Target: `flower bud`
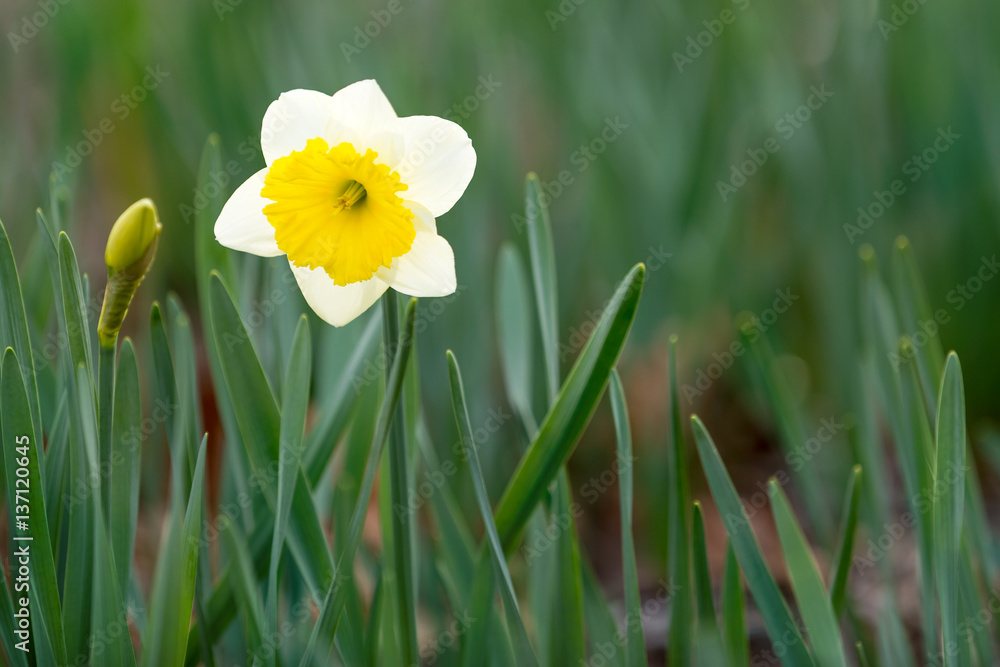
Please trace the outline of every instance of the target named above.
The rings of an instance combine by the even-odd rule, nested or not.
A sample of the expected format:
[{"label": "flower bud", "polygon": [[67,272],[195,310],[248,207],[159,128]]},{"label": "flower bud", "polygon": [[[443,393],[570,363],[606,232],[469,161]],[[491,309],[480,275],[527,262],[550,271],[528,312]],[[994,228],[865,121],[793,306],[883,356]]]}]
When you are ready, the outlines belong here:
[{"label": "flower bud", "polygon": [[108,281],[98,327],[99,340],[102,347],[113,347],[134,293],[153,263],[162,227],[154,204],[150,199],[144,198],[131,205],[118,219],[110,232],[104,258],[108,268]]},{"label": "flower bud", "polygon": [[152,262],[162,225],[159,221],[155,206],[149,198],[144,198],[131,205],[118,219],[110,232],[106,248],[105,259],[110,273],[115,272],[125,272],[135,275],[144,275]]}]

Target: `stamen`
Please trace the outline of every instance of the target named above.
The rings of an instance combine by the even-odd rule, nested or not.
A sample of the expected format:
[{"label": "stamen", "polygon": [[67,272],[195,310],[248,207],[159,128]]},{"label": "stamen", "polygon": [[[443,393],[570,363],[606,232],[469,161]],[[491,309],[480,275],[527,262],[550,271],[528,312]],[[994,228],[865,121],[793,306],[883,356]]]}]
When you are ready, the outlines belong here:
[{"label": "stamen", "polygon": [[365,187],[357,181],[351,180],[343,195],[340,196],[335,203],[335,212],[339,212],[352,209],[351,207],[365,197],[367,193]]}]

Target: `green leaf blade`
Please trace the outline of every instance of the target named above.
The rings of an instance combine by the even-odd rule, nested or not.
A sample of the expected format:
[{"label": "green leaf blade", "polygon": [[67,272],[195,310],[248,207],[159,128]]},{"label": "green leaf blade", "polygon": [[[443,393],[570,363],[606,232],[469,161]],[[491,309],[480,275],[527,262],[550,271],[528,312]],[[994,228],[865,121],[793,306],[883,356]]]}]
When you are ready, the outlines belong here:
[{"label": "green leaf blade", "polygon": [[486,531],[486,545],[501,585],[501,589],[509,630],[514,637],[514,643],[519,665],[537,666],[538,662],[530,643],[521,614],[513,584],[490,506],[487,491],[467,409],[461,375],[457,360],[449,350],[447,356],[453,408],[464,450],[468,454],[477,503]]},{"label": "green leaf blade", "polygon": [[348,595],[349,587],[344,584],[352,576],[355,554],[360,543],[362,531],[376,476],[389,429],[389,423],[401,396],[405,374],[414,339],[416,299],[411,299],[405,308],[400,343],[391,368],[382,405],[379,410],[371,448],[369,452],[358,500],[353,511],[346,541],[337,562],[336,575],[330,585],[320,606],[320,612],[309,641],[300,661],[301,667],[310,667],[317,654],[324,660],[329,653],[329,638],[334,636]]},{"label": "green leaf blade", "polygon": [[[8,509],[10,517],[11,534],[18,551],[25,549],[30,563],[30,598],[36,608],[31,611],[34,621],[38,623],[54,657],[61,662],[67,660],[67,655],[56,570],[46,512],[39,448],[42,444],[34,430],[32,411],[17,355],[13,349],[8,347],[4,350],[0,372],[0,413]],[[23,517],[25,527],[21,529],[14,516]]]},{"label": "green leaf blade", "polygon": [[834,569],[831,577],[830,598],[835,616],[839,619],[842,615],[846,606],[846,596],[848,579],[852,564],[853,546],[858,522],[862,485],[861,478],[863,469],[858,465],[854,465],[851,473],[845,498],[845,508],[841,538],[834,560]]},{"label": "green leaf blade", "polygon": [[[936,452],[934,474],[934,491],[932,503],[933,559],[940,609],[944,647],[958,645],[958,577],[961,536],[964,523],[964,506],[966,458],[966,432],[964,387],[961,366],[957,355],[952,351],[947,358],[939,395],[936,437]],[[955,664],[951,652],[945,651],[946,665]]]},{"label": "green leaf blade", "polygon": [[[414,559],[413,537],[410,512],[398,511],[392,508],[405,507],[411,497],[407,439],[405,401],[399,401],[389,426],[388,443],[389,488],[392,540],[392,580],[395,584],[394,597],[395,624],[401,659],[407,664],[418,662],[416,585]],[[391,373],[391,362],[395,354],[395,349],[399,344],[399,325],[397,296],[394,290],[390,290],[382,297],[383,313],[384,350],[388,364],[386,372]]]},{"label": "green leaf blade", "polygon": [[496,273],[496,310],[497,338],[505,388],[508,401],[516,410],[529,436],[533,436],[537,428],[532,406],[532,341],[530,333],[533,325],[531,314],[528,281],[522,260],[516,249],[509,243],[501,247]]},{"label": "green leaf blade", "polygon": [[811,642],[811,647],[818,665],[825,667],[846,667],[846,660],[837,621],[826,589],[810,548],[785,494],[778,483],[773,479],[768,483],[772,502],[772,509],[780,541],[800,612],[804,620]]},{"label": "green leaf blade", "polygon": [[670,663],[687,667],[692,664],[693,656],[694,631],[696,627],[690,558],[691,548],[689,509],[690,503],[686,448],[681,417],[679,384],[677,377],[677,336],[670,337],[670,435],[669,439],[668,480],[669,489],[667,513],[668,539],[668,571],[671,582],[677,587],[671,610],[671,620],[668,632],[668,651]]},{"label": "green leaf blade", "polygon": [[692,561],[699,630],[699,639],[704,640],[715,635],[717,627],[711,578],[703,515],[700,503],[696,501],[693,505],[692,518]]},{"label": "green leaf blade", "polygon": [[35,360],[30,338],[20,280],[11,245],[2,221],[0,221],[0,350],[10,347],[17,353],[20,362],[28,399],[34,434],[42,434],[41,410],[34,364]]},{"label": "green leaf blade", "polygon": [[[788,649],[780,661],[787,667],[811,667],[813,662],[805,646],[804,640],[778,587],[765,562],[758,542],[742,504],[708,431],[696,416],[691,416],[697,448],[711,491],[752,594],[759,608],[769,635],[776,641],[782,640]],[[782,635],[787,633],[793,636],[791,640],[783,640]]]},{"label": "green leaf blade", "polygon": [[739,564],[734,550],[730,541],[727,545],[722,597],[723,640],[733,667],[741,667],[750,663],[749,650],[745,614],[745,601]]},{"label": "green leaf blade", "polygon": [[286,393],[281,416],[279,443],[279,474],[273,538],[271,545],[266,618],[269,636],[277,632],[278,586],[278,566],[288,527],[303,448],[304,432],[309,401],[312,362],[308,322],[304,314],[299,320],[294,333],[284,384]]},{"label": "green leaf blade", "polygon": [[114,416],[111,445],[111,469],[110,505],[111,513],[109,531],[117,572],[117,580],[123,594],[128,588],[138,519],[139,485],[143,437],[141,396],[139,374],[133,344],[126,338],[120,348],[117,370]]},{"label": "green leaf blade", "polygon": [[[626,619],[642,619],[642,604],[639,587],[634,541],[632,532],[633,514],[633,467],[632,438],[624,390],[617,370],[612,370],[610,392],[612,409],[616,432],[618,473],[623,570],[623,579]],[[641,622],[626,622],[626,645],[627,667],[647,667],[645,639]]]},{"label": "green leaf blade", "polygon": [[148,627],[149,633],[143,647],[143,665],[150,667],[181,667],[184,663],[188,640],[197,578],[204,482],[205,455],[207,443],[207,435],[199,450],[190,493],[183,518],[179,511],[183,506],[178,498],[172,511],[165,545],[161,550],[156,569]]},{"label": "green leaf blade", "polygon": [[635,315],[645,276],[645,267],[639,264],[629,272],[609,302],[594,332],[567,378],[559,395],[545,419],[536,438],[519,464],[502,497],[495,514],[498,533],[505,548],[509,552],[547,488],[571,453],[594,412],[607,384],[610,373],[620,355]]},{"label": "green leaf blade", "polygon": [[[211,294],[212,329],[220,354],[223,375],[232,395],[239,394],[243,399],[234,402],[236,417],[251,466],[269,507],[274,511],[276,507],[277,485],[274,477],[279,467],[280,413],[272,390],[232,298],[218,274],[213,274]],[[333,579],[333,561],[312,499],[309,485],[300,469],[300,483],[295,485],[288,536],[290,549],[307,583],[317,600]]]},{"label": "green leaf blade", "polygon": [[555,257],[548,211],[542,200],[543,191],[537,175],[531,172],[526,179],[526,221],[535,293],[541,331],[546,382],[550,403],[556,400],[559,384],[559,366],[558,297]]}]

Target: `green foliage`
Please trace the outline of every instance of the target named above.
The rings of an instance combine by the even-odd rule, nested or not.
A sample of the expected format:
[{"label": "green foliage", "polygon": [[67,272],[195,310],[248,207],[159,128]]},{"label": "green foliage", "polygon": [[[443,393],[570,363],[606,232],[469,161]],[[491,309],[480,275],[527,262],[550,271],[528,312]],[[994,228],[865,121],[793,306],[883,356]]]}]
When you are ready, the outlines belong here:
[{"label": "green foliage", "polygon": [[[699,416],[690,422],[708,493],[688,467],[679,340],[671,336],[669,369],[658,369],[671,396],[656,414],[659,440],[633,427],[628,407],[649,403],[646,395],[627,396],[623,376],[634,364],[626,348],[652,268],[636,263],[585,323],[588,334],[567,356],[560,325],[557,252],[542,179],[526,181],[527,263],[512,243],[497,257],[494,312],[505,405],[482,420],[484,388],[464,382],[455,353],[444,354],[457,440],[450,449],[442,443],[455,432],[435,419],[433,372],[416,363],[428,311],[410,299],[400,316],[394,292],[383,297],[383,309],[342,330],[331,330],[303,309],[281,261],[241,257],[213,244],[211,226],[223,196],[219,189],[194,216],[197,313],[190,317],[176,294],[151,306],[147,338],[95,349],[91,281],[81,270],[60,209],[38,217],[39,257],[48,258],[52,312],[37,318],[6,235],[0,226],[0,345],[0,441],[13,548],[30,531],[31,653],[17,650],[18,570],[5,571],[0,606],[0,638],[8,664],[29,666],[87,661],[106,665],[323,664],[562,665],[596,664],[643,667],[651,663],[651,616],[668,619],[666,655],[679,665],[748,665],[757,617],[772,644],[767,654],[789,666],[842,666],[854,657],[868,665],[914,664],[896,588],[894,546],[875,559],[859,546],[897,522],[912,528],[919,568],[922,648],[950,665],[990,664],[999,622],[968,634],[961,623],[986,608],[998,563],[966,422],[966,386],[958,358],[903,334],[928,315],[928,301],[908,241],[895,244],[892,290],[882,281],[872,247],[863,248],[858,357],[868,394],[847,422],[852,449],[832,444],[815,461],[801,456],[812,409],[793,389],[795,378],[767,338],[742,332],[763,401],[754,415],[774,429],[785,462],[804,461],[805,470],[778,470],[765,489],[778,541],[762,543],[758,511]],[[620,526],[621,600],[610,601],[580,525],[579,453],[614,471]],[[139,522],[154,511],[164,521],[147,590],[147,563],[135,559]],[[877,578],[888,601],[876,620],[863,616],[856,581],[865,574]],[[200,183],[206,185],[222,164],[217,136],[203,150]],[[901,516],[890,515],[891,476],[898,474],[906,491]],[[514,448],[505,449],[490,437],[504,427],[510,404]],[[596,418],[615,444],[602,450],[586,434]],[[664,487],[662,508],[638,503],[650,482]],[[657,530],[666,538],[666,561],[650,555]],[[43,343],[52,328],[64,344],[49,356]],[[718,537],[716,511],[727,537],[725,553],[713,554]],[[650,572],[662,581],[662,594],[649,595]],[[872,424],[886,423],[887,452]],[[846,488],[840,513],[827,501]],[[23,501],[17,492],[22,478],[33,492]],[[16,528],[22,504],[31,529]]]}]

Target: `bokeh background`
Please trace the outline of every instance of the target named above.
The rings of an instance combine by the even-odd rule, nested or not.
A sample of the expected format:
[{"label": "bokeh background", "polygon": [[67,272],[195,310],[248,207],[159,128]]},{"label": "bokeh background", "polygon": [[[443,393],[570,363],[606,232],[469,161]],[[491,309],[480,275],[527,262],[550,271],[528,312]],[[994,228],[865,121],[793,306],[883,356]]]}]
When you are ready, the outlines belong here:
[{"label": "bokeh background", "polygon": [[[35,208],[48,206],[51,191],[70,195],[72,235],[95,294],[103,289],[103,246],[117,214],[142,195],[157,201],[164,224],[159,260],[126,327],[143,347],[148,303],[173,291],[196,313],[192,212],[198,204],[194,176],[209,133],[219,133],[224,161],[235,165],[219,185],[228,192],[264,165],[259,149],[260,122],[267,106],[281,91],[300,87],[332,92],[361,78],[376,78],[400,115],[437,114],[459,122],[471,136],[480,160],[467,194],[438,224],[456,250],[460,292],[442,308],[422,303],[427,327],[418,344],[429,430],[443,450],[456,438],[448,400],[443,351],[451,347],[461,360],[474,413],[505,405],[495,343],[493,296],[496,253],[504,241],[528,248],[516,216],[523,211],[525,173],[536,171],[550,194],[560,294],[560,339],[569,347],[564,372],[575,358],[574,342],[632,264],[646,260],[651,267],[636,322],[620,365],[629,395],[638,457],[636,538],[649,579],[662,567],[665,542],[666,340],[679,334],[680,383],[690,385],[738,338],[738,314],[764,315],[782,293],[796,296],[791,306],[764,327],[806,415],[843,419],[865,399],[859,374],[858,251],[867,242],[885,259],[897,235],[907,234],[920,263],[932,308],[948,314],[937,335],[963,358],[972,431],[994,419],[1000,360],[995,351],[1000,281],[985,279],[969,297],[957,296],[998,248],[1000,167],[1000,5],[979,0],[802,0],[776,3],[759,0],[514,0],[459,3],[436,0],[371,0],[355,3],[307,0],[180,0],[154,3],[118,0],[5,0],[0,6],[0,213],[19,259],[34,256]],[[682,396],[682,408],[701,413],[745,489],[774,472],[775,431],[744,354],[698,395]],[[618,585],[616,492],[587,509],[580,532],[610,590]],[[604,406],[574,457],[570,471],[578,480],[606,468],[614,453],[610,413]],[[499,430],[484,450],[492,493],[499,493],[522,449],[514,428]],[[816,468],[838,497],[850,459],[846,435],[819,453]],[[355,337],[363,321],[339,332],[314,322],[330,358]],[[25,297],[44,315],[47,279],[25,280]],[[336,381],[318,372],[317,395]],[[872,217],[859,225],[859,206]]]}]

